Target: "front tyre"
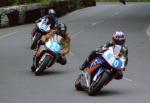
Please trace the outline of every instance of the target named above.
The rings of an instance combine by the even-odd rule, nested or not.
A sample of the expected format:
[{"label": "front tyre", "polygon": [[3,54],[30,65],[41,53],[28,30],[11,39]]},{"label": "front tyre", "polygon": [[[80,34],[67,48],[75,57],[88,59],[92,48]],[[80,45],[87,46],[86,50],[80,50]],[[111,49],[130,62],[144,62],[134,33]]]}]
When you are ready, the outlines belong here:
[{"label": "front tyre", "polygon": [[32,64],[31,69],[32,72],[35,72],[36,70],[36,66],[35,68],[34,64]]},{"label": "front tyre", "polygon": [[30,49],[31,47],[31,50],[37,49],[36,48],[38,40],[40,40],[41,36],[42,35],[38,33],[34,35],[33,38],[31,45]]},{"label": "front tyre", "polygon": [[105,72],[103,74],[99,76],[99,77],[95,82],[94,80],[88,90],[88,94],[91,96],[92,96],[99,92],[103,87],[103,86],[109,82],[111,78],[110,79],[109,73]]},{"label": "front tyre", "polygon": [[49,55],[46,55],[42,62],[38,64],[40,65],[36,68],[35,73],[36,77],[37,76],[39,75],[43,72],[44,68],[45,70],[51,58]]},{"label": "front tyre", "polygon": [[81,80],[82,74],[80,74],[76,80],[75,82],[75,86],[76,90],[82,90],[83,89],[81,85]]}]

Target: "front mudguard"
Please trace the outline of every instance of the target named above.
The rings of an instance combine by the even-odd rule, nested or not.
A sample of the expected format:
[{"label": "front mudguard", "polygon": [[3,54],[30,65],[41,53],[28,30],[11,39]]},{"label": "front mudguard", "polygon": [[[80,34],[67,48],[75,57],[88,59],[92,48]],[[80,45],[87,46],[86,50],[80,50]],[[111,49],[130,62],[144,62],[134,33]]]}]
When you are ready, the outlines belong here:
[{"label": "front mudguard", "polygon": [[98,68],[98,69],[95,74],[95,75],[92,76],[90,81],[90,85],[88,89],[88,94],[91,96],[96,94],[106,85],[112,80],[111,71],[108,69],[104,67],[102,67]]},{"label": "front mudguard", "polygon": [[96,94],[111,80],[109,73],[108,75],[108,72],[105,71],[103,72],[102,73],[96,80],[97,81],[92,81],[92,82],[89,88],[88,89],[88,93],[91,97],[92,96]]},{"label": "front mudguard", "polygon": [[43,55],[38,64],[38,66],[35,71],[36,72],[34,72],[36,76],[37,74],[37,76],[41,74],[45,69],[47,69],[48,66],[47,66],[50,61],[51,61],[51,57],[48,55]]},{"label": "front mudguard", "polygon": [[47,56],[50,58],[48,64],[47,62],[47,66],[44,68],[47,69],[48,68],[50,63],[52,62],[53,58],[49,53],[44,53],[40,59],[39,62],[40,65]]},{"label": "front mudguard", "polygon": [[99,68],[97,72],[93,78],[92,78],[91,82],[94,81],[96,81],[105,71],[108,75],[109,73],[110,80],[109,81],[105,83],[105,85],[109,83],[113,78],[113,76],[114,74],[108,69],[104,67],[100,67],[102,68]]},{"label": "front mudguard", "polygon": [[31,42],[31,48],[30,46],[31,50],[36,49],[38,41],[39,41],[42,36],[42,34],[41,33],[37,33],[31,38],[32,40],[31,39],[32,44]]}]

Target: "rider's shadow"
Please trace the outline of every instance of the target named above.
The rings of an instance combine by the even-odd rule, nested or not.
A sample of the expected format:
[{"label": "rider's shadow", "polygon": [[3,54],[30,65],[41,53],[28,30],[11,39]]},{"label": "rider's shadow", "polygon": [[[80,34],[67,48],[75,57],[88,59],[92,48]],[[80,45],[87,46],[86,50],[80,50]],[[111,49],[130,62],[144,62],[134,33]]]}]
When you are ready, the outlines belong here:
[{"label": "rider's shadow", "polygon": [[115,90],[108,89],[108,91],[106,88],[105,90],[101,90],[96,96],[106,96],[119,95],[124,94],[123,91]]},{"label": "rider's shadow", "polygon": [[51,68],[47,70],[45,70],[39,75],[41,76],[45,76],[58,75],[63,75],[67,73],[68,73],[68,71],[59,69],[60,68]]},{"label": "rider's shadow", "polygon": [[100,97],[107,96],[113,96],[126,95],[133,94],[134,92],[134,90],[128,88],[128,89],[123,88],[125,89],[119,89],[115,88],[117,89],[113,88],[105,88],[107,89],[103,89],[95,96],[102,96]]}]

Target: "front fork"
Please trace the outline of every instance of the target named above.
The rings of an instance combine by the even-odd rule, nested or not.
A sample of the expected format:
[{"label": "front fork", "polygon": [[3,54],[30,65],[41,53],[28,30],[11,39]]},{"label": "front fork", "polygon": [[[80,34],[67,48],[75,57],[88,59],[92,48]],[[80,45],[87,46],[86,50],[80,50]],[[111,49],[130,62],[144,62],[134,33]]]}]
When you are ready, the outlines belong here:
[{"label": "front fork", "polygon": [[[96,81],[104,72],[107,72],[109,75],[111,79],[104,85],[106,85],[112,80],[115,74],[115,72],[113,70],[105,68],[106,67],[100,67],[97,72],[93,78],[90,78],[88,82],[89,82],[90,85],[92,81]],[[91,79],[92,79],[92,80],[91,81]]]},{"label": "front fork", "polygon": [[41,45],[36,52],[33,58],[33,63],[36,68],[38,65],[39,59],[40,61],[42,56],[43,57],[44,52],[46,49],[44,45]]}]

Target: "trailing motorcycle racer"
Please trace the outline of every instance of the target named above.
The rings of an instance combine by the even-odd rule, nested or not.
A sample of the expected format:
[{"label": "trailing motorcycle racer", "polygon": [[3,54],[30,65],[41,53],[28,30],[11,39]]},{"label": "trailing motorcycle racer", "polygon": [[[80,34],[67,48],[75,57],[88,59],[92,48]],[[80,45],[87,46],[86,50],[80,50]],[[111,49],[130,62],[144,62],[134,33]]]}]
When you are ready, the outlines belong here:
[{"label": "trailing motorcycle racer", "polygon": [[[62,64],[60,65],[65,65],[67,62],[66,56],[70,51],[70,44],[71,40],[68,33],[67,32],[67,28],[65,24],[61,23],[59,23],[55,28],[54,30],[53,30],[49,33],[45,35],[43,35],[41,39],[40,39],[38,43],[38,47],[35,52],[33,59],[33,61],[34,61],[36,57],[37,62],[40,57],[41,51],[42,53],[41,49],[44,44],[45,46],[45,43],[55,36],[56,40],[62,45],[63,45],[63,49],[61,49],[61,53],[60,53],[58,58],[56,62]],[[34,65],[34,62],[32,66],[31,69]],[[60,37],[61,35],[61,39]],[[57,36],[58,35],[60,36]]]},{"label": "trailing motorcycle racer", "polygon": [[[125,44],[126,39],[125,36],[126,36],[124,32],[120,31],[116,31],[113,35],[112,38],[112,42],[108,42],[105,44],[101,46],[95,50],[91,52],[84,62],[80,68],[80,70],[84,71],[84,70],[92,60],[96,59],[95,58],[103,53],[111,46],[117,45],[121,45],[121,54],[119,55],[123,55],[125,56],[127,61],[126,60],[125,66],[127,66],[128,62],[128,49],[126,45]],[[115,78],[116,79],[118,80],[123,78],[123,74],[122,71],[118,71],[118,72]]]},{"label": "trailing motorcycle racer", "polygon": [[[56,23],[57,24],[58,23],[58,19],[56,15],[56,13],[54,9],[49,9],[48,11],[48,15],[45,16],[37,20],[36,23],[41,22],[41,20],[45,19],[44,20],[43,24],[44,23],[48,25],[50,24],[51,25],[50,28],[53,29]],[[35,35],[36,31],[37,33],[38,28],[36,25],[35,28],[33,30],[31,34],[34,35]]]}]

